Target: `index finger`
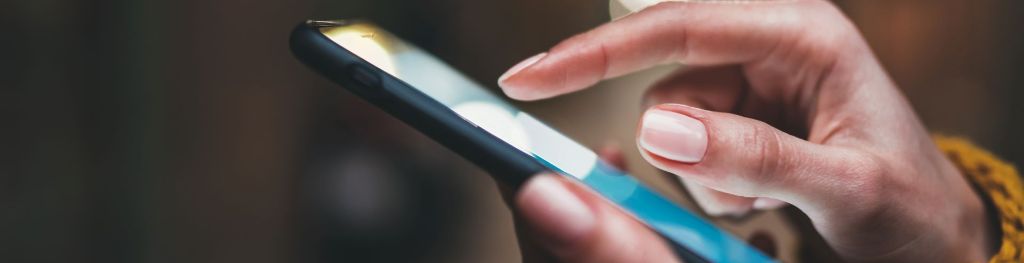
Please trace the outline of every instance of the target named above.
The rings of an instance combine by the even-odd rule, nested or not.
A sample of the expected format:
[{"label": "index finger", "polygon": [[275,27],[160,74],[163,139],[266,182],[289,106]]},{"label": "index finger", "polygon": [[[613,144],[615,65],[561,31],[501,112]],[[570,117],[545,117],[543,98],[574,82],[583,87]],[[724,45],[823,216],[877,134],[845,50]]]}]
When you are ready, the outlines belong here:
[{"label": "index finger", "polygon": [[802,23],[802,16],[808,13],[820,13],[821,7],[834,8],[824,1],[787,1],[779,2],[711,3],[667,2],[656,5],[563,41],[547,52],[530,59],[515,67],[499,79],[499,84],[508,96],[522,100],[533,100],[546,98],[583,89],[605,79],[619,76],[660,64],[675,62],[696,65],[740,64],[761,61],[785,41],[797,39],[800,28],[808,26]]}]

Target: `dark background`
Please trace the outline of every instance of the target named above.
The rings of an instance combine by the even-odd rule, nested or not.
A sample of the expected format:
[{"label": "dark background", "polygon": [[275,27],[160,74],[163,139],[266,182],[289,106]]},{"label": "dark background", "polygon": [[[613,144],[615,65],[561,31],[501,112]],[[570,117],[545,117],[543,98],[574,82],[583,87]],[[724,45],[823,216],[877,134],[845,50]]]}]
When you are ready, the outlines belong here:
[{"label": "dark background", "polygon": [[[608,20],[608,2],[595,0],[521,1],[436,0],[432,1],[367,0],[308,1],[228,0],[18,0],[0,2],[0,226],[0,262],[218,262],[371,261],[481,262],[519,261],[509,216],[488,177],[451,153],[315,75],[291,58],[287,48],[288,31],[306,18],[366,17],[447,61],[487,85],[511,65],[568,37]],[[1024,73],[1024,2],[952,0],[930,1],[893,0],[838,2],[859,27],[932,131],[967,136],[1010,161],[1024,164],[1024,142],[1013,135],[1024,134]],[[581,112],[587,96],[565,106],[556,101],[525,106],[556,123]],[[588,123],[569,132],[593,146],[606,134],[594,131],[608,125],[630,126],[634,123]]]}]

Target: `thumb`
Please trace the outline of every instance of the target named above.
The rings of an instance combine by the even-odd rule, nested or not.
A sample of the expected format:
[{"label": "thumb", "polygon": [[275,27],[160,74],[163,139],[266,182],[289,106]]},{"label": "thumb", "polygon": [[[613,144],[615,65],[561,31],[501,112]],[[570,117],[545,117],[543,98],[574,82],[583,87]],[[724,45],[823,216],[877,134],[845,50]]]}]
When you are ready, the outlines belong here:
[{"label": "thumb", "polygon": [[[760,121],[732,114],[708,111],[678,104],[661,104],[650,109],[644,114],[637,140],[643,156],[654,166],[709,188],[735,195],[747,197],[768,197],[792,204],[810,214],[828,206],[822,202],[840,199],[824,197],[841,197],[843,185],[856,182],[857,171],[849,169],[851,163],[864,159],[863,155],[851,150],[812,143],[792,136]],[[850,182],[837,180],[855,180]]]},{"label": "thumb", "polygon": [[537,175],[528,180],[519,191],[514,202],[517,214],[517,222],[521,219],[527,228],[521,232],[536,243],[542,251],[561,262],[677,262],[676,254],[660,236],[644,225],[599,196],[564,177],[549,175]]}]

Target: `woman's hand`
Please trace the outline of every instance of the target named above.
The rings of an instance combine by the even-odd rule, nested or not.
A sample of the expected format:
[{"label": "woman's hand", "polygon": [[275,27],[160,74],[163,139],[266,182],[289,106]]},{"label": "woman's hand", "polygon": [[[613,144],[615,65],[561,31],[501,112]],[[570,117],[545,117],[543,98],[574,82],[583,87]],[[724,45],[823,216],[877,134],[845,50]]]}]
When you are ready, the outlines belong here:
[{"label": "woman's hand", "polygon": [[[833,249],[849,261],[896,261],[901,262],[984,261],[993,247],[982,202],[951,163],[934,147],[929,135],[900,91],[886,74],[854,26],[827,1],[801,1],[706,3],[681,2],[661,3],[566,40],[556,46],[513,67],[498,81],[507,95],[520,100],[544,99],[586,88],[600,81],[664,63],[681,63],[687,66],[650,88],[646,101],[651,105],[643,117],[637,140],[642,155],[654,166],[681,177],[700,205],[712,215],[741,214],[753,209],[769,209],[790,203],[805,213]],[[615,211],[604,209],[609,206],[578,186],[548,176],[530,180],[515,198],[515,205],[531,231],[542,237],[542,249],[563,259],[581,258],[601,261],[609,258],[608,251],[661,260],[669,251],[648,229]],[[615,233],[620,239],[602,238]]]}]

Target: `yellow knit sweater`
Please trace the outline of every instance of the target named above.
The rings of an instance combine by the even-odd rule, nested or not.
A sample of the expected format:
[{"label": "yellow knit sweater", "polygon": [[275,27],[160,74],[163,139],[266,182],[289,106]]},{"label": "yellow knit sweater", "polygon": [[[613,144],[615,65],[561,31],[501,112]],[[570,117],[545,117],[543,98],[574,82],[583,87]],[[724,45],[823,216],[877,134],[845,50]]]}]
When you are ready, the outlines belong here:
[{"label": "yellow knit sweater", "polygon": [[980,189],[985,198],[989,199],[998,213],[1002,235],[1001,243],[999,249],[989,262],[1024,262],[1024,186],[1016,169],[1011,165],[999,159],[990,153],[975,146],[966,140],[958,138],[941,136],[935,136],[934,140],[941,150],[956,164],[960,171]]}]

